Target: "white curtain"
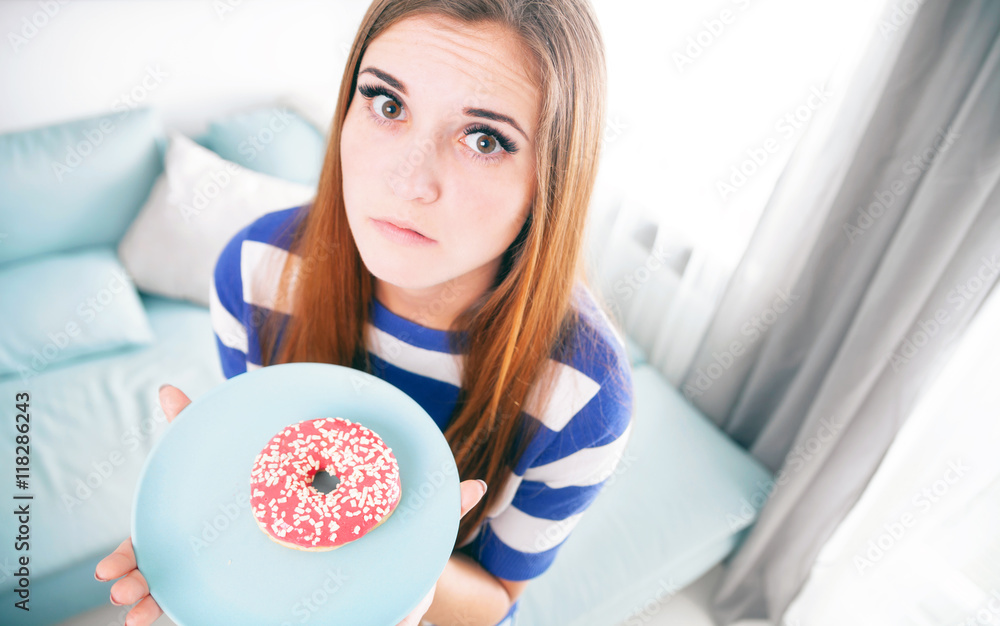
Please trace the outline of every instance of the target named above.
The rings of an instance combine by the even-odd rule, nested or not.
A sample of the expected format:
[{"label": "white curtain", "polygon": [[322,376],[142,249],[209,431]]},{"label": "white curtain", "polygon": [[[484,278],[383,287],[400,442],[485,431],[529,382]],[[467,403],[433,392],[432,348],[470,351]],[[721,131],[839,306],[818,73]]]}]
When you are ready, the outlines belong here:
[{"label": "white curtain", "polygon": [[[775,485],[745,541],[730,559],[712,600],[713,615],[721,625],[743,618],[780,619],[803,586],[819,553],[866,489],[902,425],[906,423],[948,361],[1000,275],[1000,27],[1000,3],[978,0],[942,0],[934,2],[890,4],[873,35],[870,50],[829,130],[813,151],[797,150],[782,175],[682,386],[701,410],[775,473]],[[757,317],[768,327],[756,343],[747,341],[740,329]],[[920,623],[865,618],[860,623]]]},{"label": "white curtain", "polygon": [[[843,157],[828,159],[842,166],[859,137],[839,137],[832,145],[820,139],[840,108],[885,0],[846,0],[835,5],[784,0],[734,0],[709,6],[696,3],[637,2],[624,12],[619,0],[593,0],[605,38],[609,70],[609,116],[591,228],[592,267],[602,291],[628,332],[645,350],[649,359],[675,386],[681,383],[776,183],[793,151],[801,164],[837,150]],[[820,215],[789,206],[783,219],[790,229],[806,238]],[[788,247],[774,250],[774,264],[786,272]]]},{"label": "white curtain", "polygon": [[1000,421],[998,414],[1000,399],[1000,290],[994,289],[951,359],[899,433],[861,498],[820,552],[809,579],[783,619],[786,626],[841,626],[847,624],[873,624],[907,626],[1000,625]]}]

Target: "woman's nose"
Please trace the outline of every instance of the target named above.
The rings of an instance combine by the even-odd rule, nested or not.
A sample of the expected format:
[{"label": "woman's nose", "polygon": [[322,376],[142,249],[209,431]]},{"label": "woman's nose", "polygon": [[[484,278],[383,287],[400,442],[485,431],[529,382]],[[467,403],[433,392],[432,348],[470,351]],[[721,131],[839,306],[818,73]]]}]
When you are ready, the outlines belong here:
[{"label": "woman's nose", "polygon": [[437,144],[431,137],[421,141],[415,142],[408,147],[395,166],[388,174],[388,183],[393,192],[402,199],[427,203],[435,201],[440,194],[440,182],[437,168],[438,164],[436,158]]}]

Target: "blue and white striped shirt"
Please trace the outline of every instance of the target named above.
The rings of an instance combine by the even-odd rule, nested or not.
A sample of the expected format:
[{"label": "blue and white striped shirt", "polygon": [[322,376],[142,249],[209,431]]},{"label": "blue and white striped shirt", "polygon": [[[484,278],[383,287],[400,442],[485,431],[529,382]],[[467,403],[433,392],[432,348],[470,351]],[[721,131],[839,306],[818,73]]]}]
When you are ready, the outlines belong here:
[{"label": "blue and white striped shirt", "polygon": [[[623,341],[586,288],[578,284],[574,302],[581,312],[581,326],[573,331],[575,354],[563,363],[551,357],[547,366],[556,369],[554,391],[544,412],[531,409],[541,404],[530,394],[523,410],[529,418],[541,421],[540,428],[505,485],[489,485],[490,490],[501,489],[502,495],[474,536],[459,548],[496,577],[511,580],[527,580],[542,574],[550,566],[563,543],[617,466],[632,428],[632,374]],[[224,373],[227,378],[260,367],[261,355],[256,330],[267,311],[276,310],[277,280],[287,255],[293,223],[310,205],[266,213],[237,233],[224,248],[215,266],[210,297],[210,313]],[[463,355],[450,352],[449,331],[428,328],[391,312],[375,298],[366,330],[367,347],[376,375],[404,391],[419,403],[444,432],[458,396]],[[510,624],[520,602],[515,602],[501,624]]]}]

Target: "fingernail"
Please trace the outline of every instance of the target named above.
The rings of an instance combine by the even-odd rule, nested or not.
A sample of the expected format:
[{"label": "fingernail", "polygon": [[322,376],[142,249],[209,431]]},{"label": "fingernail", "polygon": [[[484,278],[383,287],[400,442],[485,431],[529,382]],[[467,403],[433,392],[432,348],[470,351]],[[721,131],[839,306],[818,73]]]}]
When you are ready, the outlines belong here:
[{"label": "fingernail", "polygon": [[111,603],[117,606],[121,606],[121,603],[117,602],[114,597],[112,592],[110,595],[110,599]]},{"label": "fingernail", "polygon": [[486,482],[480,479],[476,479],[483,485],[484,496],[487,491],[488,487]]},{"label": "fingernail", "polygon": [[105,580],[100,578],[99,577],[96,572],[96,569],[94,575],[95,580],[102,582],[105,582]]}]

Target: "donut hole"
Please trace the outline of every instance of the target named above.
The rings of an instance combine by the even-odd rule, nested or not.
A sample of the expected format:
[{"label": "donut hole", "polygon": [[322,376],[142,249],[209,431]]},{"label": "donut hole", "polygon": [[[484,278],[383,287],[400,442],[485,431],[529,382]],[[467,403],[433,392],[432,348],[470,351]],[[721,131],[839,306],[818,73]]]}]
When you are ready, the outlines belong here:
[{"label": "donut hole", "polygon": [[319,470],[315,475],[311,486],[321,493],[325,494],[331,492],[336,489],[340,482],[339,478],[335,475],[330,473],[325,470]]}]

